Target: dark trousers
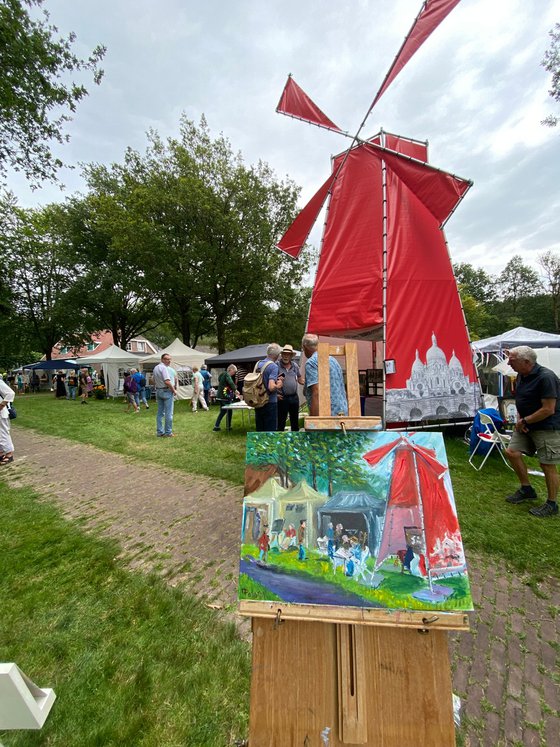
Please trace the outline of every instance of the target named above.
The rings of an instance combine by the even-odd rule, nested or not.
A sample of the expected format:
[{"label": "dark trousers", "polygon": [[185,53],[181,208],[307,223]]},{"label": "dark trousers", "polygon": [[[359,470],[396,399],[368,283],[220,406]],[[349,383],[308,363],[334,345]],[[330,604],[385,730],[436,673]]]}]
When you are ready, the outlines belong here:
[{"label": "dark trousers", "polygon": [[254,410],[255,416],[256,432],[277,431],[277,402],[268,402],[267,404]]},{"label": "dark trousers", "polygon": [[218,400],[220,407],[220,411],[217,418],[215,423],[214,428],[219,428],[221,421],[227,414],[226,423],[227,430],[231,429],[232,415],[232,410],[224,409],[224,405],[226,406],[232,403],[228,400]]},{"label": "dark trousers", "polygon": [[290,426],[292,432],[299,431],[299,398],[297,394],[284,396],[282,399],[278,399],[278,431],[283,432],[285,429],[286,421],[289,414]]}]

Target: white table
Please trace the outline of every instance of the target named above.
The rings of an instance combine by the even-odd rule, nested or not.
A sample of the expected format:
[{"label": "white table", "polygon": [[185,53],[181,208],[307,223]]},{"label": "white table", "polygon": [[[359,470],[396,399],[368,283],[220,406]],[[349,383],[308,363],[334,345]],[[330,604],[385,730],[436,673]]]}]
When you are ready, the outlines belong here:
[{"label": "white table", "polygon": [[[242,424],[245,428],[245,413],[247,413],[248,421],[248,425],[251,426],[251,413],[255,410],[243,401],[238,401],[232,403],[228,405],[222,406],[222,410],[223,409],[233,412],[240,411],[242,414]],[[254,416],[253,418],[253,424],[254,422]]]}]

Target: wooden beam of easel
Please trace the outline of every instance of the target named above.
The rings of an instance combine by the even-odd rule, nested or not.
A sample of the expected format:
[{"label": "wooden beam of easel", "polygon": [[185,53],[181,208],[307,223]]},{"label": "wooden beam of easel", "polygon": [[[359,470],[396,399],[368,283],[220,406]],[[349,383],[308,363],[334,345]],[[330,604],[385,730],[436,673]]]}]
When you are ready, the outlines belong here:
[{"label": "wooden beam of easel", "polygon": [[[330,345],[326,343],[319,343],[318,350],[319,392],[319,415],[306,417],[304,425],[306,430],[366,430],[378,427],[382,420],[378,417],[362,417],[360,403],[358,354],[356,342],[343,345]],[[337,414],[331,416],[330,375],[329,356],[345,357],[347,397],[348,403],[348,413],[345,417]]]}]

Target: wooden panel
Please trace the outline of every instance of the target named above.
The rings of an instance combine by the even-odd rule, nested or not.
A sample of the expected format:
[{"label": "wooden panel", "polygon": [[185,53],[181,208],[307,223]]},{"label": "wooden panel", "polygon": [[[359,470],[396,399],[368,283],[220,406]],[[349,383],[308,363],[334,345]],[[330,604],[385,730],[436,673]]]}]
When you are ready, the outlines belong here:
[{"label": "wooden panel", "polygon": [[280,618],[285,620],[320,621],[339,623],[358,623],[362,625],[419,629],[460,630],[469,630],[469,619],[467,614],[456,612],[434,613],[430,611],[398,611],[375,608],[342,607],[326,605],[292,605],[281,602],[271,602],[247,600],[240,600],[239,605],[239,614],[254,617],[276,618],[280,612]]},{"label": "wooden panel", "polygon": [[[253,619],[253,671],[252,675],[249,740],[250,747],[292,747],[296,746],[323,747],[321,732],[329,728],[329,747],[343,747],[351,743],[341,742],[339,734],[338,672],[336,626],[328,623],[286,622],[276,626],[270,621]],[[363,656],[366,710],[363,714],[367,730],[367,744],[377,747],[403,747],[410,745],[425,747],[455,747],[451,688],[451,681],[446,632],[432,630],[427,636],[411,630],[363,627]]]},{"label": "wooden panel", "polygon": [[319,415],[324,416],[330,416],[331,412],[330,381],[329,352],[329,345],[321,342],[318,346],[318,365],[319,409]]},{"label": "wooden panel", "polygon": [[308,416],[304,420],[304,429],[309,431],[320,430],[371,430],[379,428],[381,424],[381,418],[377,416],[361,417],[354,418],[343,416],[336,417]]},{"label": "wooden panel", "polygon": [[359,418],[361,414],[359,384],[358,359],[357,343],[349,343],[345,345],[346,351],[346,375],[348,402],[348,412],[349,416]]}]

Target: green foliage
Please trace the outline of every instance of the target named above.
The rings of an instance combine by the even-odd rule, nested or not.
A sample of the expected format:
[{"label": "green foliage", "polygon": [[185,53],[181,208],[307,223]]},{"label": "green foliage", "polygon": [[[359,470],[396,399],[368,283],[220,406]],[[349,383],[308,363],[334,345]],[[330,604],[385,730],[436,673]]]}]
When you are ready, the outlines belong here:
[{"label": "green foliage", "polygon": [[160,579],[126,571],[114,558],[119,552],[118,544],[89,537],[59,516],[58,512],[26,490],[13,490],[0,482],[0,595],[3,601],[0,646],[3,660],[14,661],[39,684],[52,686],[58,695],[55,707],[41,731],[0,732],[0,740],[8,747],[39,745],[160,745],[185,744],[221,747],[246,734],[250,664],[248,646],[238,639],[234,625],[223,623],[199,601],[177,589],[168,588]]},{"label": "green foliage", "polygon": [[496,286],[502,300],[508,304],[512,314],[516,314],[522,299],[537,295],[542,289],[539,277],[536,271],[524,264],[520,256],[516,255],[509,261],[499,277]]},{"label": "green foliage", "polygon": [[[560,23],[556,23],[554,28],[548,33],[551,39],[550,48],[546,51],[541,64],[551,75],[551,87],[549,91],[550,96],[558,103],[560,100]],[[556,126],[560,120],[560,118],[552,115],[551,115],[541,122],[548,126]]]},{"label": "green foliage", "polygon": [[278,181],[269,167],[260,161],[256,166],[246,166],[223,136],[212,139],[204,117],[198,126],[182,117],[179,138],[162,141],[155,132],[150,133],[145,155],[129,150],[123,164],[87,167],[86,173],[97,226],[116,253],[120,253],[130,268],[161,301],[165,316],[186,344],[193,346],[201,336],[215,333],[219,352],[226,351],[226,338],[260,340],[264,324],[284,307],[292,310],[301,308],[294,295],[306,269],[306,260],[292,261],[273,247],[294,216],[298,191],[293,183]]},{"label": "green foliage", "polygon": [[494,292],[494,285],[489,275],[482,268],[477,268],[466,262],[460,263],[453,263],[453,271],[463,298],[463,293],[471,297],[476,301],[483,304],[488,302],[493,298]]},{"label": "green foliage", "polygon": [[4,256],[3,265],[7,274],[9,285],[4,291],[11,313],[6,325],[20,341],[18,348],[33,348],[50,358],[53,346],[66,336],[78,335],[83,328],[81,319],[76,313],[69,293],[76,279],[75,268],[68,253],[64,230],[65,214],[63,206],[54,204],[36,210],[24,210],[12,204],[4,203],[3,230],[0,236],[0,245]]},{"label": "green foliage", "polygon": [[0,179],[4,178],[9,167],[22,171],[35,187],[46,179],[54,180],[63,162],[51,153],[52,141],[61,143],[68,139],[63,128],[80,101],[88,94],[83,85],[68,80],[69,75],[75,73],[91,73],[95,83],[99,83],[103,74],[99,64],[105,53],[105,47],[97,46],[87,60],[80,59],[74,52],[75,35],[71,33],[66,38],[58,37],[58,30],[49,21],[48,13],[43,11],[42,18],[33,18],[27,9],[42,5],[42,0],[0,0],[0,136]]}]

